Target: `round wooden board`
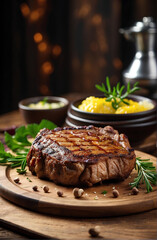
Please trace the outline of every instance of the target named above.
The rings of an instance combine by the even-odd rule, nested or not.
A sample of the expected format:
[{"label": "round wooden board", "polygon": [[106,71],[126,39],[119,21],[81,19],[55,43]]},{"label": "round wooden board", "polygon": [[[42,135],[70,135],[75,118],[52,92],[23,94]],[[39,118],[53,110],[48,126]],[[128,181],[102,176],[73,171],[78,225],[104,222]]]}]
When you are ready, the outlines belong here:
[{"label": "round wooden board", "polygon": [[135,144],[135,146],[132,145],[133,148],[139,151],[145,151],[146,153],[150,153],[155,152],[156,148],[157,137],[156,130],[155,132],[145,139],[143,139],[143,141],[141,143],[137,144]]},{"label": "round wooden board", "polygon": [[[16,204],[34,211],[62,216],[75,217],[96,217],[113,216],[124,215],[141,212],[157,208],[157,186],[153,187],[153,192],[147,193],[143,185],[139,190],[139,195],[132,195],[129,183],[133,181],[134,177],[137,175],[135,169],[131,174],[127,180],[120,182],[104,182],[103,185],[98,185],[90,188],[86,188],[83,197],[79,199],[75,199],[72,193],[73,188],[60,186],[52,182],[44,180],[39,179],[28,171],[26,175],[18,175],[15,169],[11,169],[7,167],[0,166],[0,192],[1,196]],[[150,158],[153,162],[156,166],[156,158],[148,154],[136,150],[136,156],[144,158]],[[114,198],[112,194],[113,188],[116,188],[120,194],[118,198]],[[43,185],[47,185],[49,188],[49,193],[45,193],[43,190]],[[16,184],[13,179],[18,176],[20,179],[20,184]],[[38,187],[38,192],[34,192],[31,188],[35,185],[39,186]],[[62,191],[64,195],[58,198],[57,191]],[[105,195],[101,194],[104,190],[108,193]]]}]

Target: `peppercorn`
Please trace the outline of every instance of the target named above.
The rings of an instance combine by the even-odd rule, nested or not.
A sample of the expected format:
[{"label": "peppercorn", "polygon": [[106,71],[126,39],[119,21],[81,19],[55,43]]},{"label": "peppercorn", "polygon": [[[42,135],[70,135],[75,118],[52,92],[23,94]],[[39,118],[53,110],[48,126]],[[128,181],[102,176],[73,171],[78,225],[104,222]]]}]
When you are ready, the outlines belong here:
[{"label": "peppercorn", "polygon": [[132,192],[133,195],[137,195],[139,192],[139,190],[135,187],[133,187]]},{"label": "peppercorn", "polygon": [[63,195],[63,192],[61,191],[57,191],[57,195],[60,197],[64,196]]},{"label": "peppercorn", "polygon": [[43,188],[44,192],[47,193],[49,192],[49,187],[46,185],[44,185]]},{"label": "peppercorn", "polygon": [[84,194],[84,190],[83,189],[75,188],[73,190],[74,197],[77,198],[83,197],[81,196]]},{"label": "peppercorn", "polygon": [[20,181],[20,180],[17,176],[14,180],[15,183],[19,183]]},{"label": "peppercorn", "polygon": [[89,230],[89,234],[93,237],[98,237],[100,233],[100,227],[98,226],[93,227],[95,228],[90,228]]},{"label": "peppercorn", "polygon": [[119,191],[115,189],[112,191],[113,196],[116,198],[119,196]]},{"label": "peppercorn", "polygon": [[35,191],[38,191],[38,186],[34,185],[36,186],[34,186],[31,188]]}]

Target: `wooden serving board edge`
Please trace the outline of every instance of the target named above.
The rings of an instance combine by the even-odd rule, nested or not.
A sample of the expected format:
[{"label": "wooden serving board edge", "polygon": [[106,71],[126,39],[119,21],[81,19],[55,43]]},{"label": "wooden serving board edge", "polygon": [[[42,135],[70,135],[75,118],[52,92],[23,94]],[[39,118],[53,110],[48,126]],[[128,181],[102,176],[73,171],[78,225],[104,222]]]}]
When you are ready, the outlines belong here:
[{"label": "wooden serving board edge", "polygon": [[[135,199],[130,203],[126,198],[126,201],[119,201],[119,205],[116,205],[116,202],[111,204],[110,202],[104,204],[103,201],[96,202],[93,200],[82,201],[75,199],[71,202],[65,199],[64,202],[58,198],[58,200],[51,198],[51,202],[45,197],[33,192],[30,192],[24,189],[20,188],[11,182],[11,178],[10,180],[8,174],[9,167],[0,167],[0,195],[4,198],[24,208],[43,213],[61,216],[80,217],[97,217],[116,216],[125,215],[142,212],[150,210],[157,208],[157,200],[156,191],[152,192],[145,198],[140,201]],[[147,154],[147,156],[152,156]]]}]

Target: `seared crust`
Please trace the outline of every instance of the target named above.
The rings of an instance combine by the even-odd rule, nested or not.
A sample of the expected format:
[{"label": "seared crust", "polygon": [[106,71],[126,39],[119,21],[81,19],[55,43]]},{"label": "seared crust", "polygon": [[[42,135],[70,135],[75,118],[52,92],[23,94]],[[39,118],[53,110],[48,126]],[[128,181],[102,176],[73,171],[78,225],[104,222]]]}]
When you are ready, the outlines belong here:
[{"label": "seared crust", "polygon": [[110,126],[107,126],[103,128],[99,128],[92,126],[82,126],[77,128],[67,127],[61,128],[57,128],[53,130],[44,129],[40,131],[33,143],[27,157],[27,161],[30,171],[35,174],[40,178],[47,178],[59,184],[68,185],[84,185],[91,186],[96,183],[109,179],[124,179],[129,176],[130,173],[134,167],[136,158],[134,151],[130,146],[128,139],[124,134],[120,134]]}]

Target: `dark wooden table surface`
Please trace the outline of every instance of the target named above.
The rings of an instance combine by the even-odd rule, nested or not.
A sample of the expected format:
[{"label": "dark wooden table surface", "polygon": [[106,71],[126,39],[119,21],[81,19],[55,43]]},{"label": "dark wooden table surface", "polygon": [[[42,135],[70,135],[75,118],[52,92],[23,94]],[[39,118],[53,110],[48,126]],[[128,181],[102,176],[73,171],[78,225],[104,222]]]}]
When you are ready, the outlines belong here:
[{"label": "dark wooden table surface", "polygon": [[[80,219],[50,216],[43,214],[38,213],[27,210],[15,205],[0,197],[0,238],[3,239],[44,239],[48,238],[55,239],[93,239],[89,236],[88,229],[98,224],[101,228],[101,233],[99,239],[157,239],[157,209],[146,212],[125,216],[113,217],[105,218]],[[25,124],[19,112],[15,111],[0,116],[0,130],[6,127],[10,127],[14,125],[19,126]]]}]

